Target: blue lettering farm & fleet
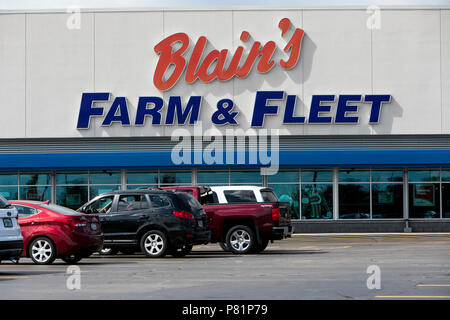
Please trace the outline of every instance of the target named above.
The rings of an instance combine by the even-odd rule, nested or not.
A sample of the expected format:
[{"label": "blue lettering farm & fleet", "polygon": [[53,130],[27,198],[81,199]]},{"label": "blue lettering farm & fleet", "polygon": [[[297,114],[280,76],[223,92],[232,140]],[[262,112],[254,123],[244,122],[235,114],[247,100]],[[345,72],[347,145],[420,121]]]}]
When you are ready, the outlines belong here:
[{"label": "blue lettering farm & fleet", "polygon": [[[283,91],[257,91],[255,98],[251,119],[251,127],[259,128],[264,127],[265,117],[274,116],[282,117],[282,123],[303,125],[310,124],[358,124],[360,119],[358,112],[360,107],[370,108],[368,124],[379,124],[383,105],[391,101],[391,95],[386,94],[370,95],[360,95],[356,94],[346,95],[312,95],[309,113],[301,116],[296,114],[297,95],[288,95]],[[111,101],[111,94],[107,92],[98,92],[96,93],[83,93],[78,116],[77,129],[89,129],[91,117],[101,117],[103,120],[101,125],[107,127],[115,124],[123,126],[144,126],[148,120],[153,125],[195,125],[200,117],[202,96],[191,96],[183,107],[181,96],[170,96],[168,100],[165,114],[163,110],[166,105],[161,97],[153,96],[139,96],[135,117],[131,118],[127,97],[116,97]],[[232,125],[239,125],[239,111],[232,99],[222,99],[217,102],[215,111],[211,117],[211,121],[215,126]],[[279,101],[278,105],[271,104],[271,101]],[[104,105],[110,102],[109,106],[99,106],[100,102]]]}]

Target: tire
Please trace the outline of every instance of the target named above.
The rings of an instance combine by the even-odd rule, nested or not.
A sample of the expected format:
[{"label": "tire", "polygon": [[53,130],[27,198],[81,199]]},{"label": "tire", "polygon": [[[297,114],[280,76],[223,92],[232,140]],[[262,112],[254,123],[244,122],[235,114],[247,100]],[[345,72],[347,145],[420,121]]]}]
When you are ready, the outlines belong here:
[{"label": "tire", "polygon": [[103,249],[99,251],[100,255],[114,255],[118,253],[118,250],[117,249],[109,248],[103,248]]},{"label": "tire", "polygon": [[183,257],[190,253],[193,247],[192,245],[185,245],[181,248],[173,249],[171,251],[171,255],[178,258]]},{"label": "tire", "polygon": [[228,231],[226,239],[227,248],[234,254],[244,254],[251,253],[255,246],[256,240],[255,234],[252,229],[246,226],[242,225],[237,226],[233,227]]},{"label": "tire", "polygon": [[255,253],[259,253],[265,250],[268,245],[269,241],[270,240],[264,240],[263,238],[261,245],[256,243],[255,248],[253,252]]},{"label": "tire", "polygon": [[32,243],[30,244],[28,252],[29,256],[35,264],[42,265],[48,265],[53,263],[56,258],[57,254],[55,245],[54,245],[53,241],[46,237],[39,237],[34,239]]},{"label": "tire", "polygon": [[151,230],[144,234],[141,239],[140,243],[142,252],[148,257],[153,258],[157,258],[164,257],[166,253],[168,247],[168,243],[166,235],[162,232],[157,230]]},{"label": "tire", "polygon": [[68,256],[64,256],[60,258],[66,263],[69,264],[76,264],[80,261],[81,261],[83,257],[79,255],[70,255]]},{"label": "tire", "polygon": [[224,242],[219,242],[219,244],[223,251],[228,252],[230,251],[228,248],[226,243]]}]

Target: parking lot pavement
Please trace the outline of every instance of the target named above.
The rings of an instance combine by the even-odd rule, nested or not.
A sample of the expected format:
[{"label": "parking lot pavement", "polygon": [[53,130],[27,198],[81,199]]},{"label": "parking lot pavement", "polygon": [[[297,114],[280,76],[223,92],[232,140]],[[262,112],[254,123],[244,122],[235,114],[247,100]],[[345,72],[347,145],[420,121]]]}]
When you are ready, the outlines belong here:
[{"label": "parking lot pavement", "polygon": [[272,299],[450,299],[450,234],[366,234],[362,235],[340,234],[310,235],[296,235],[289,239],[274,242],[262,253],[241,256],[223,252],[218,245],[196,246],[191,254],[183,258],[173,258],[147,259],[142,254],[107,256],[95,255],[80,262],[78,268],[67,270],[68,266],[60,260],[49,266],[33,265],[30,259],[22,259],[18,265],[4,261],[0,266],[0,290],[2,299]]}]

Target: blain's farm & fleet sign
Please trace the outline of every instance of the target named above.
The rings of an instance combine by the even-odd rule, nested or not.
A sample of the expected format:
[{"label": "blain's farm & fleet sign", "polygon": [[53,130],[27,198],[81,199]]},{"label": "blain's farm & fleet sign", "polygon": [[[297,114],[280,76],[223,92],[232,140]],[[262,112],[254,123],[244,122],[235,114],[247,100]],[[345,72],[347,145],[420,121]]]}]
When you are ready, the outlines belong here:
[{"label": "blain's farm & fleet sign", "polygon": [[[231,56],[228,49],[212,50],[202,59],[208,40],[202,35],[196,42],[190,57],[185,56],[190,44],[190,37],[185,33],[175,33],[160,41],[154,48],[159,58],[153,77],[154,86],[161,91],[167,91],[174,87],[182,79],[190,85],[198,81],[205,83],[216,81],[227,81],[235,77],[242,79],[248,76],[253,71],[265,74],[278,67],[288,71],[296,66],[300,58],[304,30],[296,28],[283,50],[288,55],[287,59],[274,60],[273,56],[278,47],[273,40],[262,45],[259,41],[254,41],[249,52],[245,55],[243,46],[239,46]],[[370,109],[369,124],[379,124],[382,105],[391,101],[391,96],[387,94],[379,95],[337,95],[329,94],[312,96],[308,115],[294,116],[297,96],[287,94],[283,91],[256,91],[253,110],[251,117],[251,127],[263,127],[266,115],[279,115],[278,106],[269,105],[269,100],[280,100],[286,102],[283,117],[283,124],[357,124],[359,120],[357,103],[365,102]],[[81,101],[77,125],[77,129],[88,129],[91,117],[103,117],[102,126],[109,126],[115,123],[124,126],[136,125],[140,126],[145,125],[147,118],[151,118],[151,125],[193,125],[199,120],[202,101],[202,96],[191,96],[183,107],[181,96],[169,96],[165,118],[162,113],[165,103],[161,97],[153,96],[139,96],[135,118],[131,120],[126,97],[116,96],[108,108],[93,105],[97,102],[110,102],[111,92],[96,92],[94,93],[83,93]],[[239,125],[238,117],[239,112],[231,99],[220,99],[216,105],[217,109],[211,117],[211,121],[215,126],[230,125]],[[289,18],[282,18],[277,26],[281,29],[281,36],[286,37],[291,25]],[[243,31],[239,37],[244,44],[251,38],[249,32]],[[337,101],[336,110],[332,111],[331,104]],[[231,61],[227,66],[226,60]]]}]

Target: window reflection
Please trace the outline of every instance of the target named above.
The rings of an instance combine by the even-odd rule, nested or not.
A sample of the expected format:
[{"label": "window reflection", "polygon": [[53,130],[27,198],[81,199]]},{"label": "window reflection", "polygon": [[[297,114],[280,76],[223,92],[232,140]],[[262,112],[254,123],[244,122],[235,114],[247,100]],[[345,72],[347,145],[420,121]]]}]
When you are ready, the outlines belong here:
[{"label": "window reflection", "polygon": [[332,184],[302,184],[302,197],[301,201],[302,205],[302,219],[333,219],[333,197]]},{"label": "window reflection", "polygon": [[339,219],[366,219],[370,218],[370,184],[339,184]]}]

